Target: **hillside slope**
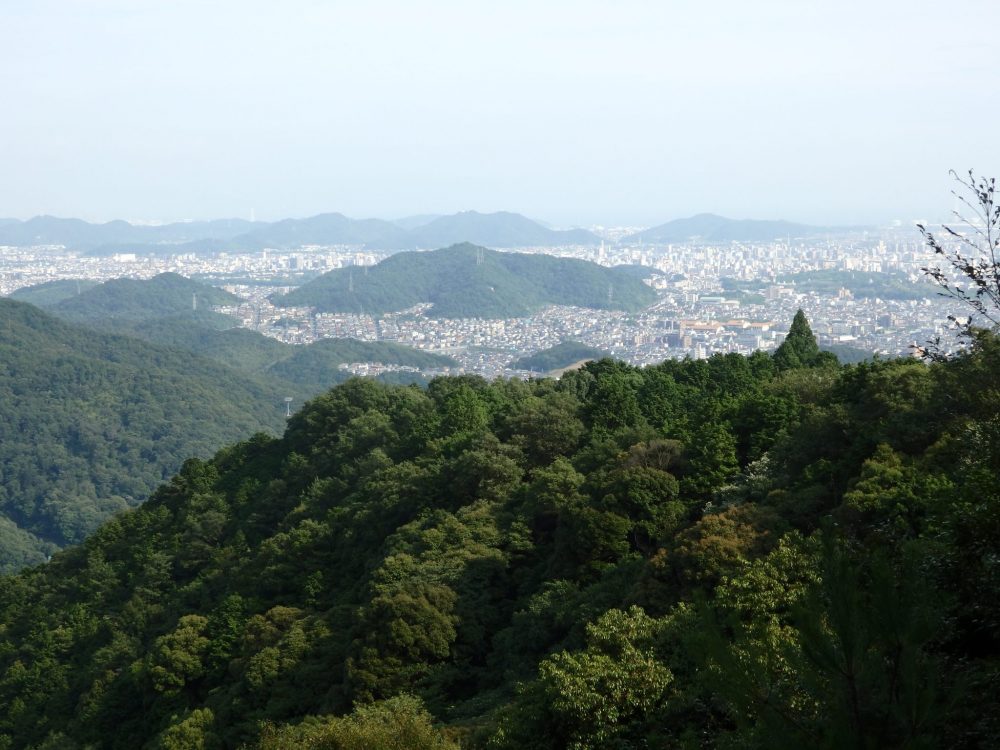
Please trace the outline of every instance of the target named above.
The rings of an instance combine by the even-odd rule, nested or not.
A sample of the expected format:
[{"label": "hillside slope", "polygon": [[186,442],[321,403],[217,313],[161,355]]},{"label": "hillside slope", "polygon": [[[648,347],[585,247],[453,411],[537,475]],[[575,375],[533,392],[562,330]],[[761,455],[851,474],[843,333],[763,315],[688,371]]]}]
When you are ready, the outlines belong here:
[{"label": "hillside slope", "polygon": [[557,345],[521,358],[511,363],[511,368],[546,373],[568,367],[579,362],[587,360],[598,360],[611,356],[608,352],[573,341],[564,341]]},{"label": "hillside slope", "polygon": [[62,279],[20,288],[10,294],[9,298],[17,301],[24,302],[40,307],[50,307],[79,294],[93,287],[97,286],[100,282],[88,279]]},{"label": "hillside slope", "polygon": [[538,246],[547,247],[574,245],[598,245],[601,239],[584,229],[562,230],[550,229],[521,215],[509,212],[499,212],[484,214],[472,210],[452,215],[439,217],[410,231],[401,247],[439,248],[459,243],[467,243],[482,246],[509,248]]},{"label": "hillside slope", "polygon": [[279,440],[259,437],[185,466],[150,502],[109,522],[83,544],[0,584],[0,742],[9,747],[125,748],[356,747],[524,749],[682,747],[914,747],[986,747],[998,735],[1000,700],[995,689],[1000,628],[1000,587],[994,574],[1000,497],[995,374],[1000,366],[1000,340],[983,335],[969,356],[931,366],[912,360],[780,369],[768,354],[676,361],[641,369],[608,361],[591,363],[553,383],[443,378],[424,390],[353,380],[306,404]]},{"label": "hillside slope", "polygon": [[635,278],[587,261],[536,254],[500,253],[466,243],[434,251],[399,253],[368,269],[346,268],[332,271],[273,301],[282,306],[312,306],[324,311],[385,313],[403,310],[422,303],[434,304],[428,314],[435,317],[450,318],[462,317],[505,318],[528,315],[546,305],[556,304],[606,309],[639,310],[655,301],[656,295],[652,289]]},{"label": "hillside slope", "polygon": [[736,220],[708,213],[704,213],[690,217],[673,220],[629,236],[626,240],[632,242],[636,241],[670,243],[681,243],[690,241],[713,242],[746,241],[770,241],[795,237],[813,236],[829,231],[828,229],[779,220]]},{"label": "hillside slope", "polygon": [[289,386],[249,376],[194,355],[70,325],[26,304],[0,298],[0,516],[13,523],[0,526],[0,570],[36,561],[56,547],[79,542],[111,514],[140,502],[190,456],[208,456],[224,444],[262,430],[279,430],[283,423],[283,399]]},{"label": "hillside slope", "polygon": [[[339,365],[354,363],[375,363],[424,369],[438,369],[452,367],[457,364],[453,359],[390,342],[369,342],[348,338],[322,339],[304,346],[286,344],[252,330],[230,327],[223,329],[212,326],[217,322],[215,317],[205,319],[190,312],[171,317],[118,326],[115,331],[155,343],[183,349],[255,375],[266,375],[295,385],[294,390],[313,396],[349,378],[349,374],[339,369]],[[232,318],[215,316],[231,324]]]},{"label": "hillside slope", "polygon": [[176,273],[162,273],[148,280],[126,279],[114,279],[83,290],[79,294],[64,298],[46,307],[54,314],[66,320],[83,323],[110,321],[129,322],[155,319],[197,309],[207,311],[210,306],[236,304],[239,298],[221,289],[189,279]]}]

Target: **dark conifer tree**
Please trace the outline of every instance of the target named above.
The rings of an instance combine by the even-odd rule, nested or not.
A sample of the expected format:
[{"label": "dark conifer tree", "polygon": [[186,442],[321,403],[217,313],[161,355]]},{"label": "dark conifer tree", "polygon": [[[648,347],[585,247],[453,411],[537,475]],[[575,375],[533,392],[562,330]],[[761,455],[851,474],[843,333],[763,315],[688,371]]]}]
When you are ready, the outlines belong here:
[{"label": "dark conifer tree", "polygon": [[819,346],[803,311],[799,309],[793,319],[788,335],[775,352],[774,357],[775,362],[780,370],[784,370],[811,366],[817,363],[820,357]]}]

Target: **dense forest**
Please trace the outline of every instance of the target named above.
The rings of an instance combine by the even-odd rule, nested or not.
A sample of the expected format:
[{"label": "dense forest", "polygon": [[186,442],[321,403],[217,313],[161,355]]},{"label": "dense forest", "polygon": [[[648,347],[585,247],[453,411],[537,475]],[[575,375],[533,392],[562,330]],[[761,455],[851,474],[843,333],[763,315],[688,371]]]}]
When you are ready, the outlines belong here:
[{"label": "dense forest", "polygon": [[28,303],[40,307],[50,307],[99,285],[98,281],[90,279],[60,279],[17,289],[9,295],[10,299]]},{"label": "dense forest", "polygon": [[536,254],[497,252],[466,243],[434,251],[398,253],[369,268],[344,268],[331,271],[272,301],[279,306],[312,306],[321,311],[382,313],[406,310],[420,304],[433,304],[427,315],[444,318],[510,318],[528,315],[547,305],[570,305],[600,309],[640,310],[656,301],[656,293],[631,273],[623,273],[587,261]]},{"label": "dense forest", "polygon": [[112,514],[144,500],[151,491],[177,471],[185,459],[195,456],[207,457],[226,444],[264,430],[279,432],[284,424],[284,396],[303,398],[316,392],[283,381],[247,375],[196,355],[67,324],[28,304],[0,299],[0,572],[43,561],[54,549],[79,542]]},{"label": "dense forest", "polygon": [[976,748],[994,745],[1000,722],[1000,568],[996,565],[1000,522],[1000,397],[996,388],[1000,339],[980,331],[965,354],[929,364],[912,358],[844,366],[820,350],[801,314],[776,354],[723,355],[638,368],[603,359],[554,380],[488,382],[471,376],[434,379],[426,389],[352,380],[306,403],[279,438],[258,435],[204,460],[192,459],[145,504],[115,517],[77,547],[57,554],[51,562],[0,581],[0,748],[459,748],[553,750],[668,748]]},{"label": "dense forest", "polygon": [[69,321],[90,324],[108,322],[131,322],[152,320],[192,310],[196,307],[206,310],[213,305],[236,304],[239,298],[221,289],[185,277],[175,273],[162,273],[148,280],[130,279],[113,279],[97,285],[82,286],[78,294],[65,297],[66,282],[54,287],[35,287],[22,291],[21,300],[44,306],[54,314]]},{"label": "dense forest", "polygon": [[349,375],[338,369],[341,364],[370,362],[432,370],[456,367],[458,362],[449,357],[391,342],[379,341],[365,341],[349,338],[320,339],[307,345],[287,344],[249,329],[233,327],[222,329],[215,327],[215,316],[226,319],[231,326],[233,318],[210,312],[189,312],[178,315],[114,327],[117,331],[158,344],[180,348],[252,374],[264,375],[295,384],[313,395],[347,379]]}]

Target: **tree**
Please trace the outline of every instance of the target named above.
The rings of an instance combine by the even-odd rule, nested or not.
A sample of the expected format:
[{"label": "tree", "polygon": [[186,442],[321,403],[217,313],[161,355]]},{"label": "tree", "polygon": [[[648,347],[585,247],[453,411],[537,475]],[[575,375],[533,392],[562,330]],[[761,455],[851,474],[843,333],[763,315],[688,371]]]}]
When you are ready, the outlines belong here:
[{"label": "tree", "polygon": [[596,750],[600,748],[641,746],[632,733],[640,736],[649,729],[645,725],[666,698],[673,676],[669,668],[658,659],[654,648],[663,622],[647,616],[641,608],[634,606],[625,611],[612,608],[586,627],[586,648],[581,651],[561,651],[543,660],[539,666],[538,679],[524,686],[512,709],[501,716],[498,729],[488,746],[492,748],[566,748],[570,750]]},{"label": "tree", "polygon": [[203,635],[208,623],[208,619],[200,615],[186,615],[181,617],[176,628],[172,632],[158,638],[154,644],[154,648],[147,658],[150,678],[155,690],[168,695],[175,695],[205,674],[205,660],[211,641]]},{"label": "tree", "polygon": [[265,726],[260,745],[261,750],[284,750],[288,748],[319,750],[396,750],[400,748],[411,750],[457,750],[458,746],[432,725],[432,717],[417,697],[402,695],[387,700],[357,707],[349,716],[310,718],[300,724],[281,727]]},{"label": "tree", "polygon": [[[951,174],[962,188],[951,192],[972,214],[956,210],[953,215],[970,229],[964,231],[945,225],[941,227],[948,236],[943,242],[922,224],[916,224],[927,244],[939,256],[944,259],[944,269],[940,265],[921,268],[940,288],[942,295],[953,298],[972,311],[973,315],[963,321],[951,314],[948,318],[958,327],[960,335],[969,336],[976,325],[985,323],[992,327],[1000,327],[1000,221],[1000,207],[995,200],[995,178],[977,178],[970,169],[967,181],[952,170]],[[925,356],[940,357],[940,338],[920,350]]]},{"label": "tree", "polygon": [[944,625],[939,594],[930,587],[916,560],[909,557],[894,565],[884,554],[860,555],[828,532],[823,535],[818,577],[792,600],[788,620],[775,629],[758,597],[752,606],[750,622],[728,621],[729,637],[709,618],[702,626],[706,678],[737,713],[743,746],[792,747],[918,750],[942,746],[942,720],[949,708],[961,700],[961,684],[944,684],[942,659],[931,648]]},{"label": "tree", "polygon": [[820,356],[820,351],[815,337],[803,311],[799,309],[794,317],[788,334],[785,339],[775,352],[774,360],[779,370],[784,370],[810,366],[816,363]]}]

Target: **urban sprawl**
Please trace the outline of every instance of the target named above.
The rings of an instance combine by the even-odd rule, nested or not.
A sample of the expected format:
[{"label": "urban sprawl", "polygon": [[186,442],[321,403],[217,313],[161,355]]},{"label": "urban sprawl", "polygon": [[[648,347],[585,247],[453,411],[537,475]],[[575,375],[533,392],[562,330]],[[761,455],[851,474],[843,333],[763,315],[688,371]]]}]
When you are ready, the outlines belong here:
[{"label": "urban sprawl", "polygon": [[[427,305],[383,315],[319,313],[310,308],[278,308],[267,299],[324,272],[353,265],[359,275],[389,254],[356,247],[304,246],[293,251],[221,252],[209,255],[140,255],[125,253],[96,258],[60,247],[0,248],[0,296],[20,288],[60,279],[149,278],[167,270],[222,287],[244,299],[238,306],[213,308],[234,318],[234,323],[291,344],[306,344],[325,337],[350,337],[367,341],[389,341],[452,357],[461,364],[457,371],[477,373],[487,377],[525,377],[533,374],[511,368],[515,359],[572,339],[639,366],[673,358],[704,358],[713,354],[773,349],[781,342],[796,310],[803,308],[822,347],[848,347],[883,356],[912,355],[916,346],[949,333],[948,314],[957,312],[954,301],[942,298],[921,269],[935,262],[917,232],[901,228],[852,238],[794,239],[773,242],[623,246],[607,231],[608,242],[599,247],[517,248],[519,252],[543,253],[592,261],[606,266],[637,265],[660,299],[640,313],[549,306],[528,317],[501,320],[433,318]],[[911,292],[891,298],[855,294],[848,286],[817,290],[800,281],[811,272],[849,272],[852,279],[890,275]],[[377,374],[392,367],[370,362],[346,366],[358,374]]]}]

